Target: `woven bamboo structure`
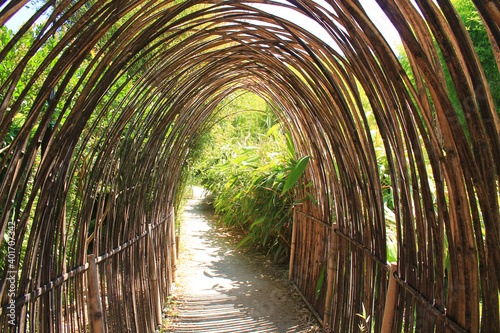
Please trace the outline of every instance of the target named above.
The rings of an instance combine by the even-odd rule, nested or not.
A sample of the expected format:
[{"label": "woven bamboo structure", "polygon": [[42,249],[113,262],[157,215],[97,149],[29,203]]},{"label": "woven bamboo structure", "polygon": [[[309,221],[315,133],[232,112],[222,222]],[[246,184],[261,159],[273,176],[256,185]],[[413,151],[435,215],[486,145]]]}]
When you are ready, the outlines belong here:
[{"label": "woven bamboo structure", "polygon": [[[499,202],[500,124],[489,87],[467,32],[449,0],[376,0],[400,34],[415,79],[411,81],[386,41],[357,0],[328,0],[321,5],[308,0],[264,1],[298,12],[319,23],[339,47],[334,48],[297,25],[258,9],[260,1],[146,0],[48,0],[0,51],[0,62],[14,52],[24,52],[13,72],[0,83],[0,135],[4,144],[0,153],[0,242],[2,251],[0,328],[4,332],[82,332],[100,319],[108,332],[153,332],[157,319],[156,296],[163,302],[169,294],[175,266],[174,210],[183,167],[201,133],[209,129],[215,119],[215,108],[228,96],[243,89],[263,96],[290,131],[300,154],[312,156],[306,175],[314,184],[313,194],[320,204],[299,206],[295,212],[292,280],[324,319],[324,326],[335,332],[356,332],[362,323],[377,333],[382,327],[389,279],[396,281],[395,312],[388,325],[396,332],[500,332],[499,308],[500,264]],[[395,211],[394,215],[398,254],[396,271],[391,273],[387,257],[388,227],[378,160],[380,154],[386,156]],[[500,4],[495,0],[473,0],[488,30],[496,61],[500,65]],[[461,124],[449,97],[444,75],[449,70],[466,122]],[[102,311],[90,309],[92,274],[86,274],[96,264]],[[45,12],[49,13],[45,25],[36,31],[29,45],[21,49],[19,42],[31,24]],[[27,0],[1,1],[0,23],[4,24]],[[43,61],[33,63],[37,53],[59,33],[60,37]],[[315,289],[322,270],[325,281],[318,297]],[[16,116],[23,114],[23,123],[14,131]],[[382,142],[382,152],[376,151],[376,135]],[[368,96],[369,107],[363,104],[362,96]],[[370,317],[361,318],[364,309]]]}]

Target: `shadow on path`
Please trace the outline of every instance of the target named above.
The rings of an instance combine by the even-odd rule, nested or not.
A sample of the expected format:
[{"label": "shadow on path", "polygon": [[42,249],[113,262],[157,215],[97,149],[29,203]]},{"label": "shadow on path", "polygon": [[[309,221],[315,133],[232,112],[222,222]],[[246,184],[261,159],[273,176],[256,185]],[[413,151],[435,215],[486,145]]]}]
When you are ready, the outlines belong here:
[{"label": "shadow on path", "polygon": [[311,316],[290,285],[278,279],[274,279],[265,273],[266,260],[251,260],[240,251],[235,249],[235,241],[225,233],[219,231],[215,225],[211,210],[203,199],[191,199],[185,209],[181,238],[182,249],[180,263],[176,279],[178,283],[176,312],[170,332],[312,332],[310,321]]}]

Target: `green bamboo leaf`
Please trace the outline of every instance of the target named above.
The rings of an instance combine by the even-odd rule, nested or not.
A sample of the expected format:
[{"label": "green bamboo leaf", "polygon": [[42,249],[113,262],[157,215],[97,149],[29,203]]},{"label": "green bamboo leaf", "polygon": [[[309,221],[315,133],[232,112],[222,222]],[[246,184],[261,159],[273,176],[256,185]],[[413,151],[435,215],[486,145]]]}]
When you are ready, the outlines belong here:
[{"label": "green bamboo leaf", "polygon": [[238,243],[235,249],[237,249],[242,246],[249,240],[250,240],[251,236],[252,235],[247,235],[249,236],[246,236],[243,240]]},{"label": "green bamboo leaf", "polygon": [[387,247],[387,261],[390,262],[396,262],[397,260],[397,243],[393,242],[388,242]]},{"label": "green bamboo leaf", "polygon": [[307,197],[313,202],[314,206],[318,206],[317,200],[309,193],[306,193]]},{"label": "green bamboo leaf", "polygon": [[323,266],[323,268],[320,274],[316,287],[316,291],[315,295],[316,299],[318,298],[323,285],[325,272],[325,266]]},{"label": "green bamboo leaf", "polygon": [[289,153],[293,160],[294,159],[296,158],[295,150],[295,147],[290,133],[287,129],[285,135],[286,139],[287,147]]},{"label": "green bamboo leaf", "polygon": [[276,124],[269,129],[266,134],[266,137],[270,137],[270,136],[275,134],[281,125],[282,124],[278,123]]},{"label": "green bamboo leaf", "polygon": [[262,223],[265,219],[265,216],[261,216],[252,223],[249,229],[251,230],[252,229],[256,226],[257,226]]},{"label": "green bamboo leaf", "polygon": [[305,170],[310,158],[309,156],[305,156],[298,160],[298,161],[290,172],[288,176],[282,192],[282,195],[286,193],[288,190],[294,186],[302,175]]},{"label": "green bamboo leaf", "polygon": [[260,159],[260,157],[258,156],[252,156],[250,157],[249,157],[242,161],[242,165],[243,163],[244,165],[254,163],[259,161]]},{"label": "green bamboo leaf", "polygon": [[240,164],[244,161],[245,161],[250,158],[249,157],[248,154],[243,154],[238,157],[234,159],[229,163],[234,164]]}]

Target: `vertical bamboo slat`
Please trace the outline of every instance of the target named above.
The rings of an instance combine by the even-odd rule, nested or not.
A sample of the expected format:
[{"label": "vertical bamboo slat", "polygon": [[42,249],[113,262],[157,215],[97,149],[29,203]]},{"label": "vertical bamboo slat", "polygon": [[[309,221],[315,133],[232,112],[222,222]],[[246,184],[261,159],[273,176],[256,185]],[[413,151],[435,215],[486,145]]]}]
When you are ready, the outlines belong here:
[{"label": "vertical bamboo slat", "polygon": [[336,229],[336,224],[333,224],[329,231],[329,237],[330,241],[328,247],[327,281],[326,287],[327,285],[325,301],[324,326],[325,330],[331,327],[331,322],[333,302],[333,294],[334,280],[337,273],[337,262],[336,258],[338,255],[337,246],[338,248],[338,237],[334,230]]},{"label": "vertical bamboo slat", "polygon": [[150,293],[152,298],[154,313],[157,325],[162,325],[162,309],[158,284],[158,280],[156,259],[155,248],[152,236],[152,228],[150,223],[148,226],[148,253],[149,275],[151,285],[151,289]]},{"label": "vertical bamboo slat", "polygon": [[394,322],[396,307],[397,300],[398,284],[394,275],[397,270],[397,264],[391,264],[389,276],[388,289],[386,298],[381,333],[392,333],[393,331]]},{"label": "vertical bamboo slat", "polygon": [[175,219],[175,212],[172,212],[171,218],[171,222],[169,227],[170,229],[170,234],[168,238],[169,242],[172,244],[171,247],[172,251],[171,258],[172,278],[171,284],[175,279],[175,276],[176,262],[178,254],[178,246],[177,242],[178,240],[176,236]]},{"label": "vertical bamboo slat", "polygon": [[87,273],[87,289],[88,297],[87,301],[89,321],[89,325],[92,333],[104,333],[105,329],[103,319],[103,315],[101,302],[101,298],[99,290],[99,282],[97,268],[94,254],[88,255],[88,261],[89,267]]},{"label": "vertical bamboo slat", "polygon": [[297,228],[299,228],[299,219],[301,218],[297,213],[297,208],[294,208],[293,219],[292,230],[291,247],[290,251],[289,270],[289,280],[293,280],[294,276],[294,264],[296,248]]}]

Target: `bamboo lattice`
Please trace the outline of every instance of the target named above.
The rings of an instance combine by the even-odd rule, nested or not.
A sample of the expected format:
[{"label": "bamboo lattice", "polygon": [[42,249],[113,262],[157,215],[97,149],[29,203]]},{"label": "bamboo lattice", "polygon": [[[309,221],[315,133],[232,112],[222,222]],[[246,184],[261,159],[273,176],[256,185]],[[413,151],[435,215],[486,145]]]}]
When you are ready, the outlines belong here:
[{"label": "bamboo lattice", "polygon": [[[1,302],[0,325],[2,332],[84,332],[87,328],[87,255],[96,255],[105,326],[108,332],[154,332],[155,318],[149,275],[147,226],[152,223],[161,301],[169,295],[175,267],[175,211],[183,169],[198,138],[215,122],[217,106],[228,96],[244,88],[264,98],[291,132],[299,154],[313,156],[306,172],[319,206],[298,207],[295,214],[296,244],[292,278],[334,332],[353,332],[363,323],[378,333],[381,329],[389,277],[387,258],[388,226],[378,159],[381,153],[387,160],[394,206],[395,234],[397,242],[397,305],[392,326],[395,332],[431,331],[500,332],[499,306],[500,266],[499,195],[500,123],[488,83],[466,30],[449,0],[376,0],[400,34],[414,80],[408,76],[386,40],[357,0],[328,0],[320,5],[308,0],[264,1],[280,8],[294,10],[317,22],[337,45],[333,47],[297,25],[260,9],[260,1],[48,0],[0,50],[0,62],[21,53],[17,65],[0,81],[0,196]],[[496,62],[500,65],[500,3],[495,0],[473,0],[488,31]],[[4,24],[27,0],[1,1],[0,24]],[[448,71],[466,121],[462,124],[450,99],[444,72]],[[9,302],[15,302],[15,326],[9,325]],[[29,27],[45,13],[46,22],[34,31]],[[41,60],[36,56],[50,42],[53,49]],[[326,283],[316,292],[322,269]],[[364,309],[370,316],[365,323],[360,315]],[[376,140],[382,141],[382,151],[376,151]],[[10,294],[13,276],[16,295]]]}]

